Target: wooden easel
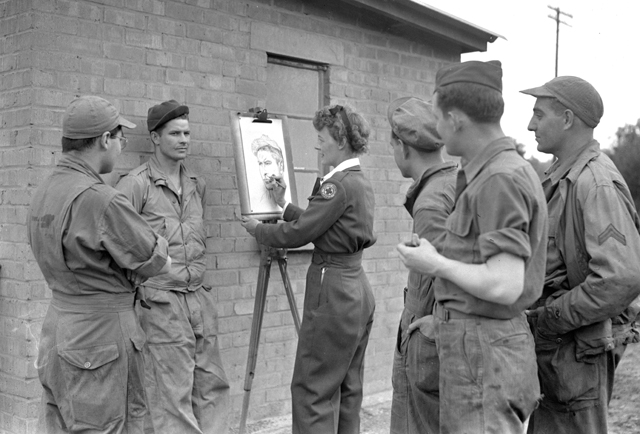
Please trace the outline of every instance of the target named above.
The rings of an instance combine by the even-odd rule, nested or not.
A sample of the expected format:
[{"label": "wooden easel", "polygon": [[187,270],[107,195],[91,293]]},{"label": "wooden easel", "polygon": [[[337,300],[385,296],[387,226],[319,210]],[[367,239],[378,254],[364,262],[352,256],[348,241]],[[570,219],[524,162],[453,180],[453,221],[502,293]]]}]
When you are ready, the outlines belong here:
[{"label": "wooden easel", "polygon": [[[245,376],[243,404],[240,423],[239,434],[244,434],[246,427],[252,382],[255,375],[255,369],[257,361],[258,347],[264,312],[271,267],[273,259],[277,259],[289,305],[293,318],[296,331],[299,335],[300,325],[300,320],[293,292],[287,271],[287,262],[286,249],[277,248],[261,245],[261,256],[252,323],[249,346],[249,351]],[[274,223],[274,221],[268,221],[267,223]]]}]

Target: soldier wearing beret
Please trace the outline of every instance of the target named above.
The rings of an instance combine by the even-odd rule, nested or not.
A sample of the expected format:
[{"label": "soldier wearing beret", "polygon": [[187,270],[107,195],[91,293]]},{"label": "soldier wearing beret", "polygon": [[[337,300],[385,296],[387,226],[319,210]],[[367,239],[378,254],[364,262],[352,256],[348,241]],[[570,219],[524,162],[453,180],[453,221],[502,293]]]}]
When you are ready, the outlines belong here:
[{"label": "soldier wearing beret", "polygon": [[[457,166],[453,161],[444,161],[442,154],[443,141],[436,130],[436,121],[431,105],[417,98],[405,97],[393,101],[388,108],[388,118],[392,130],[390,143],[396,164],[403,177],[413,179],[413,183],[406,194],[405,207],[413,219],[413,232],[436,246],[444,237],[446,219],[450,213],[454,203]],[[404,294],[405,303],[398,332],[392,377],[393,393],[391,416],[391,432],[399,434],[439,433],[439,401],[438,396],[439,368],[438,355],[436,351],[432,311],[434,303],[433,276],[410,271]]]},{"label": "soldier wearing beret", "polygon": [[135,124],[121,117],[114,106],[102,98],[94,96],[84,96],[72,101],[64,113],[62,127],[62,156],[52,173],[38,188],[34,194],[27,222],[29,243],[53,296],[43,324],[36,365],[44,390],[44,427],[38,432],[57,433],[67,432],[142,433],[144,416],[147,412],[147,401],[145,397],[143,351],[145,337],[134,311],[135,283],[168,271],[171,264],[166,240],[156,234],[136,212],[124,196],[104,183],[100,175],[111,172],[126,141],[122,128],[134,128]]},{"label": "soldier wearing beret", "polygon": [[372,291],[361,264],[363,250],[373,245],[376,239],[373,233],[374,195],[371,185],[362,172],[358,156],[367,151],[370,129],[365,119],[350,108],[339,106],[325,106],[314,115],[313,124],[318,133],[318,150],[322,164],[334,168],[316,183],[306,210],[285,202],[283,182],[281,176],[272,189],[275,202],[284,209],[282,224],[262,224],[254,219],[243,217],[242,226],[262,244],[275,247],[299,247],[311,242],[315,245],[312,260],[307,275],[303,316],[299,337],[291,388],[293,427],[293,434],[322,434],[327,433],[356,434],[360,432],[360,411],[363,394],[364,357],[372,325],[375,304]]},{"label": "soldier wearing beret", "polygon": [[522,433],[539,397],[539,389],[533,339],[524,311],[540,296],[546,259],[547,217],[546,201],[536,173],[528,162],[519,156],[513,140],[505,136],[499,123],[503,112],[501,64],[497,61],[483,62],[472,61],[445,67],[437,72],[433,108],[437,119],[437,130],[444,142],[448,153],[461,157],[461,167],[457,176],[455,205],[446,222],[446,232],[438,252],[427,239],[416,240],[417,247],[403,243],[397,246],[400,256],[409,269],[436,276],[434,309],[436,342],[440,365],[440,431],[444,433]]},{"label": "soldier wearing beret", "polygon": [[542,184],[547,198],[550,225],[547,247],[546,274],[542,296],[529,313],[535,336],[539,375],[543,397],[529,427],[529,433],[603,434],[607,432],[607,407],[611,397],[615,369],[628,342],[637,342],[638,332],[632,327],[640,306],[633,302],[640,293],[640,237],[637,232],[640,224],[630,192],[620,173],[606,154],[601,151],[592,134],[603,113],[603,102],[595,88],[583,79],[571,76],[560,76],[541,86],[521,91],[537,98],[528,128],[535,133],[539,151],[553,155],[557,158],[546,174]]},{"label": "soldier wearing beret", "polygon": [[139,289],[141,302],[138,308],[141,324],[147,336],[148,344],[145,354],[147,394],[151,411],[145,429],[158,433],[205,433],[218,434],[228,432],[228,386],[219,351],[215,297],[203,280],[206,268],[204,214],[206,206],[205,180],[186,168],[183,162],[187,156],[190,142],[189,108],[172,100],[151,107],[148,112],[147,125],[155,151],[150,160],[121,179],[116,188],[126,195],[135,209],[157,233],[167,238],[173,263],[169,274],[147,280]]}]

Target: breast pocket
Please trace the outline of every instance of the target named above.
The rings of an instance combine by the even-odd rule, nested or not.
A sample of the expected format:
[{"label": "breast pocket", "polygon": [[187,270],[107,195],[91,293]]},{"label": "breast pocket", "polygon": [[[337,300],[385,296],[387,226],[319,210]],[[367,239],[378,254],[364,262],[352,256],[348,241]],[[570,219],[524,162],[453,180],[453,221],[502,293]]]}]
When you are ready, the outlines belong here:
[{"label": "breast pocket", "polygon": [[447,221],[446,224],[446,229],[451,233],[459,237],[463,238],[469,235],[473,221],[470,213],[466,212],[460,212],[456,213],[453,213]]}]

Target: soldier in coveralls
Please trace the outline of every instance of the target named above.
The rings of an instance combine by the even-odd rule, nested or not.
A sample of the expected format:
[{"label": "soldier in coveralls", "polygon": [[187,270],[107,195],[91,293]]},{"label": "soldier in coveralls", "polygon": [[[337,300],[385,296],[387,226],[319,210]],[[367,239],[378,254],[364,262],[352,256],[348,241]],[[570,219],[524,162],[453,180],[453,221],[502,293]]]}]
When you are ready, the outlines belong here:
[{"label": "soldier in coveralls", "polygon": [[187,156],[190,142],[189,108],[172,99],[149,108],[147,125],[155,151],[151,159],[122,178],[116,187],[129,199],[135,209],[155,231],[167,239],[172,260],[171,272],[148,280],[138,289],[149,308],[138,306],[141,325],[147,336],[147,346],[145,350],[146,386],[150,409],[150,416],[145,423],[145,431],[170,434],[225,434],[228,429],[228,399],[229,385],[223,368],[219,350],[215,294],[204,284],[206,239],[204,224],[204,213],[206,206],[206,184],[203,178],[189,170],[183,163]]},{"label": "soldier in coveralls", "polygon": [[261,224],[256,220],[244,217],[242,225],[263,244],[275,247],[298,247],[313,241],[315,247],[307,276],[303,318],[300,332],[292,382],[293,434],[357,434],[360,430],[360,410],[362,401],[364,357],[372,324],[375,303],[371,288],[361,264],[363,250],[373,245],[374,194],[371,185],[364,176],[357,156],[367,151],[370,128],[363,117],[348,107],[328,106],[316,112],[313,124],[318,133],[318,150],[323,165],[335,167],[317,183],[309,199],[309,206],[304,210],[284,201],[284,186],[281,177],[272,185],[274,198],[283,209],[284,224]]},{"label": "soldier in coveralls", "polygon": [[529,433],[602,434],[607,433],[607,407],[611,398],[615,371],[627,344],[639,340],[634,322],[638,311],[638,304],[633,302],[640,292],[640,237],[638,233],[640,222],[628,187],[610,158],[601,151],[592,135],[603,114],[603,101],[593,85],[577,77],[561,75],[539,87],[521,91],[537,98],[528,128],[535,133],[539,151],[555,155],[556,160],[546,173],[542,184],[547,199],[550,225],[547,249],[546,274],[542,296],[529,313],[535,335],[538,369],[543,398],[533,415]]},{"label": "soldier in coveralls", "polygon": [[143,349],[145,337],[134,312],[134,285],[143,279],[167,272],[171,264],[166,240],[156,235],[123,195],[104,183],[99,174],[110,173],[126,141],[121,127],[134,128],[134,124],[121,117],[113,105],[100,97],[86,96],[74,100],[68,107],[63,118],[62,157],[52,173],[35,191],[28,218],[28,237],[34,255],[52,293],[52,299],[43,324],[37,364],[39,377],[43,385],[44,421],[48,433],[75,432],[110,433],[142,433],[144,417],[147,411],[144,387]]},{"label": "soldier in coveralls", "polygon": [[[391,144],[395,161],[402,176],[411,178],[415,181],[406,193],[405,207],[413,218],[413,232],[437,246],[445,234],[445,222],[454,204],[457,165],[451,161],[444,161],[442,154],[443,142],[436,130],[436,121],[431,105],[417,98],[405,97],[391,102],[388,111],[388,118],[392,129]],[[410,271],[405,292],[405,305],[399,328],[393,367],[393,396],[391,414],[391,434],[426,434],[439,432],[439,365],[435,342],[433,318],[432,312],[435,299],[433,289],[434,277]]]}]

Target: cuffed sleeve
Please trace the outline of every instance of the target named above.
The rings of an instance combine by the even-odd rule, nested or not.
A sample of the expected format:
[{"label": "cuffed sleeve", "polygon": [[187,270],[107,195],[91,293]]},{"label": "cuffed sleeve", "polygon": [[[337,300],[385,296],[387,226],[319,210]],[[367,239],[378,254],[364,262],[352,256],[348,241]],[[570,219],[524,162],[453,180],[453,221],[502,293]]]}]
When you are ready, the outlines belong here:
[{"label": "cuffed sleeve", "polygon": [[490,177],[475,199],[477,204],[477,216],[480,233],[478,240],[482,262],[486,262],[491,257],[501,253],[509,253],[527,260],[531,255],[531,245],[529,237],[531,206],[528,195],[524,186],[520,186],[518,178],[507,176],[503,174],[497,174]]}]

